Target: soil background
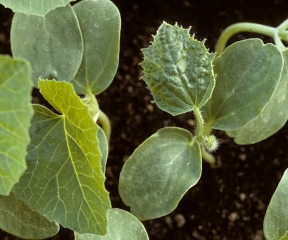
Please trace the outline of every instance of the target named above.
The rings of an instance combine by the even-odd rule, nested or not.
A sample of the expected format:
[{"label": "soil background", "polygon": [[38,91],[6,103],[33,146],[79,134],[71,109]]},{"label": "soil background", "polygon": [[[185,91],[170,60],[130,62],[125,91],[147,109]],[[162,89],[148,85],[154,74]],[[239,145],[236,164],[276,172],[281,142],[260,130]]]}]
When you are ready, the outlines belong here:
[{"label": "soil background", "polygon": [[[192,26],[191,33],[195,33],[198,40],[206,39],[206,45],[212,52],[217,39],[223,29],[231,24],[242,21],[260,23],[272,26],[277,26],[288,17],[288,0],[283,0],[165,0],[114,0],[122,16],[121,47],[119,69],[111,86],[104,92],[97,97],[101,108],[111,119],[112,129],[111,145],[106,174],[107,180],[106,185],[111,197],[113,207],[128,209],[120,199],[117,188],[120,171],[125,161],[137,146],[160,128],[167,126],[176,126],[185,128],[193,131],[193,114],[186,114],[175,117],[161,111],[151,102],[152,98],[143,81],[139,80],[142,73],[139,64],[142,60],[141,48],[147,47],[160,24],[165,21],[171,24],[177,23],[185,28]],[[151,240],[259,240],[264,239],[263,232],[263,221],[266,210],[272,195],[288,164],[288,125],[286,124],[279,132],[262,142],[253,145],[245,146],[236,145],[225,133],[218,131],[214,132],[221,142],[220,148],[214,153],[217,161],[213,167],[203,161],[203,172],[200,181],[186,193],[176,209],[170,215],[157,219],[143,222]],[[0,54],[11,54],[10,50],[9,35],[11,20],[13,14],[10,10],[0,6]],[[248,33],[242,33],[232,38],[230,42],[252,37],[260,37],[265,42],[271,42],[270,38]],[[51,239],[73,239],[73,234],[70,230],[61,228],[60,232]],[[19,239],[0,231],[0,239],[6,240]]]}]

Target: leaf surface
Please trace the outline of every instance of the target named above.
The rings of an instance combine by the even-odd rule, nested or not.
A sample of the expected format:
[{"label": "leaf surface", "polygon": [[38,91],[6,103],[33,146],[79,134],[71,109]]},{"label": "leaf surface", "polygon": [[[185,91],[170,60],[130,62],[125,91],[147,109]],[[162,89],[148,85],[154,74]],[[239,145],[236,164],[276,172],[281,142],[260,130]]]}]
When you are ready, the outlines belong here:
[{"label": "leaf surface", "polygon": [[24,13],[30,15],[37,15],[41,16],[45,15],[49,11],[58,7],[62,7],[66,5],[70,2],[75,1],[75,0],[24,0],[16,1],[14,0],[0,0],[1,5],[2,4],[7,8],[9,8],[13,10],[13,12],[19,12]]},{"label": "leaf surface", "polygon": [[131,240],[147,240],[149,239],[145,229],[142,223],[134,216],[128,212],[120,209],[113,208],[108,210],[108,228],[106,236],[101,236],[93,234],[81,234],[75,233],[75,240]]},{"label": "leaf surface", "polygon": [[16,60],[9,57],[0,55],[0,117],[0,194],[8,196],[12,188],[26,169],[26,164],[25,159],[27,146],[30,140],[29,135],[29,131],[30,121],[33,115],[33,111],[30,103],[31,99],[32,83],[30,79],[31,77],[31,71],[28,61]]},{"label": "leaf surface", "polygon": [[208,102],[202,109],[204,118],[207,124],[215,129],[231,131],[242,127],[252,120],[258,117],[269,102],[280,80],[283,63],[283,58],[281,53],[275,45],[271,44],[264,45],[260,39],[249,39],[237,42],[227,47],[223,54],[214,59],[214,70],[217,75],[216,85],[211,98]]},{"label": "leaf surface", "polygon": [[175,209],[178,203],[186,192],[197,183],[200,177],[202,169],[202,165],[200,149],[198,142],[192,140],[193,136],[189,131],[180,128],[171,127],[161,129],[142,143],[134,152],[125,163],[120,175],[119,186],[119,192],[122,199],[126,205],[131,207],[131,212],[141,220],[157,218],[166,215]]},{"label": "leaf surface", "polygon": [[288,232],[288,210],[287,212],[288,206],[288,170],[286,170],[283,175],[271,199],[266,212],[264,220],[264,234],[267,240],[287,240]]},{"label": "leaf surface", "polygon": [[73,82],[76,92],[80,94],[86,94],[92,92],[92,94],[97,95],[106,89],[111,83],[117,71],[119,60],[119,53],[121,20],[119,12],[116,6],[109,0],[100,0],[96,1],[90,0],[82,1],[74,5],[73,8],[78,18],[84,42],[84,53],[82,62]]},{"label": "leaf surface", "polygon": [[103,235],[106,234],[107,221],[106,217],[106,213],[110,206],[110,202],[108,193],[105,189],[104,184],[105,178],[101,168],[101,154],[97,137],[98,127],[93,121],[86,106],[75,93],[70,83],[53,81],[41,80],[39,83],[41,93],[52,106],[64,115],[56,115],[45,107],[38,105],[34,105],[35,114],[32,120],[32,125],[30,131],[31,143],[28,147],[27,166],[29,167],[13,190],[17,198],[26,202],[32,210],[36,210],[46,217],[51,221],[55,221],[64,226],[80,233],[91,233]]},{"label": "leaf surface", "polygon": [[71,6],[67,5],[66,7],[61,7],[54,10],[42,17],[23,14],[21,13],[16,13],[13,18],[11,29],[11,45],[13,56],[26,59],[31,63],[32,71],[32,78],[35,88],[38,88],[38,79],[51,79],[64,80],[70,82],[75,76],[78,70],[82,60],[83,50],[83,42],[80,27],[76,16]]},{"label": "leaf surface", "polygon": [[19,237],[23,239],[42,239],[50,237],[56,235],[59,230],[59,224],[49,221],[43,216],[37,212],[30,209],[27,204],[20,200],[15,198],[14,194],[12,193],[8,196],[0,196],[0,228],[5,231],[9,233]]},{"label": "leaf surface", "polygon": [[154,101],[160,109],[174,115],[192,111],[195,106],[199,108],[204,105],[211,96],[215,83],[212,66],[212,60],[215,55],[208,52],[204,45],[204,42],[199,42],[189,35],[189,29],[184,29],[176,25],[172,26],[164,22],[159,28],[150,47],[142,50],[144,54],[144,60],[141,64],[144,70],[144,74],[143,79],[147,84],[154,97]]},{"label": "leaf surface", "polygon": [[252,144],[263,140],[269,137],[275,133],[283,127],[287,121],[288,117],[288,109],[287,111],[288,102],[288,50],[283,51],[284,61],[284,66],[281,74],[281,78],[279,83],[270,101],[263,111],[260,116],[250,122],[242,128],[238,129],[234,131],[228,131],[227,133],[230,137],[234,137],[234,141],[238,144]]}]

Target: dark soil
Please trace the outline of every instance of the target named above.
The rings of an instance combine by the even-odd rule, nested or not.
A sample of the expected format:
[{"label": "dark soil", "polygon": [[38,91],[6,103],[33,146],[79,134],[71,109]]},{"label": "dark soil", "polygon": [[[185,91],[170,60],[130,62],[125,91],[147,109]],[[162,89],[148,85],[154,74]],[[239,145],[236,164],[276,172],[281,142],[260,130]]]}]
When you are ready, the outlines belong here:
[{"label": "dark soil", "polygon": [[[157,29],[163,20],[172,24],[176,22],[186,28],[192,26],[191,32],[196,33],[196,38],[200,40],[207,39],[206,46],[213,50],[217,38],[222,30],[229,25],[241,21],[247,21],[276,26],[288,17],[288,0],[200,0],[136,0],[132,1],[124,0],[114,0],[122,16],[121,48],[119,69],[114,81],[110,87],[98,97],[101,109],[110,117],[112,125],[112,133],[110,153],[107,166],[107,188],[110,193],[113,207],[126,208],[120,198],[117,190],[119,174],[124,162],[139,144],[159,129],[165,126],[179,126],[193,131],[193,114],[187,114],[175,117],[163,112],[150,102],[152,98],[143,81],[139,80],[141,73],[139,64],[142,60],[141,48],[147,47]],[[157,219],[143,222],[151,240],[196,240],[243,240],[263,240],[263,221],[266,210],[272,195],[284,171],[288,166],[288,151],[284,150],[288,147],[288,125],[286,124],[278,133],[263,142],[248,146],[238,146],[222,132],[214,132],[221,141],[221,145],[215,154],[217,162],[213,167],[204,162],[202,176],[197,185],[187,192],[176,209],[170,215]],[[0,7],[0,54],[10,54],[9,39],[9,31],[12,14],[9,10]],[[66,229],[61,229],[58,235],[50,239],[73,239],[73,233]],[[266,42],[271,41],[269,38],[247,33],[237,35],[231,39],[235,41],[249,37],[260,37]],[[5,233],[1,233],[0,239],[18,239]]]}]

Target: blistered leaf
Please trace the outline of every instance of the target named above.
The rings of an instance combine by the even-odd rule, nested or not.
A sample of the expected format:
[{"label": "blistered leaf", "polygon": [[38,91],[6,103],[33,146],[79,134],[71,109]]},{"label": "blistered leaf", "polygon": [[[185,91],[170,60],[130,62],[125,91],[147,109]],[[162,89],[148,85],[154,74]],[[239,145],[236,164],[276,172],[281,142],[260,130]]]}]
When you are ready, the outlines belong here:
[{"label": "blistered leaf", "polygon": [[81,234],[75,233],[75,240],[147,240],[149,239],[145,229],[142,223],[133,215],[126,211],[119,209],[109,209],[107,214],[108,220],[108,228],[106,236],[101,236],[93,234]]},{"label": "blistered leaf", "polygon": [[144,70],[144,74],[143,79],[147,84],[154,97],[154,101],[159,108],[173,115],[177,115],[183,113],[191,111],[196,107],[201,108],[211,96],[215,83],[212,66],[212,60],[215,55],[208,52],[204,45],[204,42],[199,42],[189,35],[189,29],[184,29],[176,25],[172,26],[164,22],[159,28],[150,47],[142,50],[144,54],[144,60],[141,64]]},{"label": "blistered leaf", "polygon": [[12,193],[8,196],[0,196],[0,228],[5,231],[9,233],[19,237],[22,239],[44,239],[56,235],[59,230],[59,224],[49,221],[43,216],[37,212],[30,209],[27,204],[20,200],[15,198],[14,194]]},{"label": "blistered leaf", "polygon": [[83,43],[79,24],[76,16],[71,6],[67,5],[66,7],[61,7],[54,10],[42,17],[23,14],[21,13],[16,13],[13,18],[11,29],[11,45],[13,56],[27,59],[31,63],[32,69],[32,79],[35,87],[38,88],[38,79],[53,79],[71,81],[76,74],[82,61],[83,49]]},{"label": "blistered leaf", "polygon": [[174,210],[185,193],[193,186],[197,183],[200,177],[202,169],[200,148],[198,142],[193,140],[193,135],[188,131],[180,128],[171,127],[161,129],[142,143],[134,152],[125,163],[120,175],[119,184],[119,192],[122,199],[126,205],[131,207],[131,212],[141,220],[157,218],[168,214]]},{"label": "blistered leaf", "polygon": [[97,137],[98,126],[94,123],[86,105],[79,98],[74,91],[70,83],[44,80],[39,82],[40,90],[42,94],[50,104],[63,115],[56,115],[45,107],[38,105],[34,105],[35,114],[32,120],[32,124],[30,130],[31,142],[28,148],[27,165],[29,167],[13,190],[17,198],[26,202],[32,210],[36,210],[46,217],[51,221],[55,221],[64,226],[80,233],[84,233],[105,234],[107,225],[106,213],[110,206],[110,202],[108,193],[105,189],[104,184],[105,178],[101,168],[101,155]]},{"label": "blistered leaf", "polygon": [[30,103],[31,99],[32,83],[30,79],[31,77],[31,70],[28,62],[20,60],[15,60],[7,56],[0,56],[0,135],[0,194],[4,195],[8,195],[14,185],[19,179],[26,168],[26,164],[25,159],[27,146],[30,140],[29,135],[29,129],[30,123],[33,113],[32,108]]},{"label": "blistered leaf", "polygon": [[12,0],[0,0],[0,3],[4,5],[7,8],[9,8],[13,10],[13,12],[19,12],[27,14],[38,15],[42,16],[44,15],[51,10],[60,7],[64,6],[70,2],[75,1],[75,0],[24,0],[18,1]]},{"label": "blistered leaf", "polygon": [[283,127],[287,121],[288,117],[288,112],[287,108],[288,104],[288,50],[283,51],[284,61],[284,66],[281,74],[281,78],[279,83],[270,101],[263,111],[260,116],[250,122],[242,128],[234,131],[228,131],[227,133],[230,137],[234,137],[234,141],[238,144],[251,144],[262,141],[275,133]]},{"label": "blistered leaf", "polygon": [[271,44],[264,45],[260,39],[250,39],[237,42],[231,45],[218,57],[214,61],[214,70],[217,75],[216,85],[211,98],[208,102],[202,109],[203,115],[207,125],[211,125],[213,129],[227,130],[231,131],[242,127],[252,120],[258,117],[269,102],[280,80],[283,63],[283,58],[281,53],[275,45]]},{"label": "blistered leaf", "polygon": [[91,92],[95,95],[100,93],[106,89],[111,83],[116,73],[119,61],[120,28],[121,21],[119,12],[116,6],[109,0],[85,0],[87,1],[82,1],[73,6],[73,8],[79,20],[79,22],[83,36],[84,46],[84,53],[82,62],[78,72],[73,82],[76,92],[80,94],[85,94]]},{"label": "blistered leaf", "polygon": [[286,170],[273,195],[268,206],[265,216],[264,221],[264,234],[267,240],[287,240],[288,232],[288,175],[288,170]]}]

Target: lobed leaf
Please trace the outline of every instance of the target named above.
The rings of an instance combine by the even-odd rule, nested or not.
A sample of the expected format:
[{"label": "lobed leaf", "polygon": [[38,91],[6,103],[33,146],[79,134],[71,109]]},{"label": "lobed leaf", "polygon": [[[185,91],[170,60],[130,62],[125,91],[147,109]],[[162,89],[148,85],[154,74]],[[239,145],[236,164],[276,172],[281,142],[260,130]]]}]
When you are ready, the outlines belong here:
[{"label": "lobed leaf", "polygon": [[0,4],[3,4],[6,8],[10,8],[14,12],[19,12],[24,13],[30,15],[37,15],[42,16],[49,12],[50,11],[58,7],[62,7],[66,5],[70,2],[75,1],[75,0],[24,0],[19,1],[11,0],[0,0]]},{"label": "lobed leaf", "polygon": [[237,42],[227,47],[223,54],[218,57],[214,61],[214,70],[217,75],[217,84],[209,101],[202,109],[204,118],[207,125],[211,125],[212,128],[216,129],[229,131],[238,129],[244,126],[252,120],[258,117],[269,102],[280,80],[283,63],[283,58],[281,53],[275,45],[267,43],[265,46],[260,39],[249,39]]},{"label": "lobed leaf", "polygon": [[180,128],[172,127],[161,129],[142,143],[134,152],[125,163],[120,174],[119,185],[119,192],[123,201],[126,205],[131,207],[131,213],[141,220],[151,219],[160,217],[166,215],[174,210],[185,193],[193,186],[197,183],[201,175],[202,167],[200,148],[198,142],[194,140],[192,134],[188,131]]},{"label": "lobed leaf", "polygon": [[25,159],[27,146],[30,140],[29,135],[29,131],[30,121],[33,115],[33,111],[30,103],[31,99],[32,84],[30,80],[31,76],[31,70],[28,62],[23,60],[16,60],[9,57],[0,55],[0,117],[0,195],[9,195],[10,192],[15,183],[18,182],[20,177],[26,169],[26,164]]},{"label": "lobed leaf", "polygon": [[85,0],[87,1],[82,1],[74,5],[73,8],[78,18],[84,42],[84,53],[81,65],[73,81],[73,84],[77,93],[82,94],[86,94],[91,92],[96,95],[104,91],[111,83],[117,71],[119,60],[119,55],[120,35],[121,21],[119,12],[116,6],[109,0]]},{"label": "lobed leaf", "polygon": [[234,137],[234,141],[238,144],[252,144],[263,140],[269,137],[275,133],[283,127],[287,121],[288,117],[288,110],[285,109],[288,105],[288,50],[284,50],[282,53],[284,58],[284,64],[283,69],[281,75],[280,81],[270,101],[264,109],[262,113],[255,119],[249,122],[248,124],[241,128],[233,131],[228,131],[227,133],[230,137]]},{"label": "lobed leaf", "polygon": [[60,228],[58,223],[48,221],[46,218],[39,213],[30,209],[27,204],[20,200],[15,198],[14,194],[11,192],[9,196],[0,196],[0,228],[5,231],[9,233],[19,237],[23,239],[42,239],[50,237],[56,235]]},{"label": "lobed leaf", "polygon": [[176,25],[172,26],[164,22],[159,28],[150,47],[142,50],[144,54],[144,60],[141,64],[144,70],[143,80],[145,81],[153,95],[154,101],[160,109],[174,115],[192,111],[195,106],[199,108],[205,104],[211,96],[215,83],[213,72],[212,63],[215,54],[210,54],[204,45],[204,42],[199,42],[189,35],[189,29],[184,29]]},{"label": "lobed leaf", "polygon": [[101,168],[101,154],[97,137],[98,127],[93,121],[88,111],[87,107],[75,93],[70,83],[44,80],[40,80],[39,83],[41,93],[52,106],[64,115],[56,115],[45,107],[38,105],[34,105],[35,112],[30,130],[31,142],[28,147],[27,166],[29,167],[13,190],[17,198],[21,199],[27,203],[31,209],[39,212],[51,221],[56,221],[62,225],[80,233],[90,233],[106,235],[107,221],[106,215],[107,211],[110,207],[110,202],[108,193],[105,189],[104,184],[105,178]]},{"label": "lobed leaf", "polygon": [[75,240],[132,240],[147,240],[149,239],[145,229],[142,223],[133,215],[126,211],[119,209],[112,208],[108,210],[107,216],[108,218],[108,228],[106,236],[101,236],[93,234],[81,234],[75,233]]},{"label": "lobed leaf", "polygon": [[288,170],[286,170],[283,175],[271,199],[266,212],[264,220],[264,235],[267,240],[287,240],[288,234],[288,213],[287,209],[288,205]]},{"label": "lobed leaf", "polygon": [[32,78],[35,88],[38,88],[38,79],[55,79],[60,80],[64,79],[69,82],[74,78],[78,70],[82,60],[83,50],[83,42],[80,27],[76,16],[71,6],[67,5],[66,7],[61,7],[54,10],[42,17],[38,16],[27,15],[22,13],[16,13],[13,18],[11,29],[11,47],[13,56],[26,59],[31,63],[32,69]]}]

